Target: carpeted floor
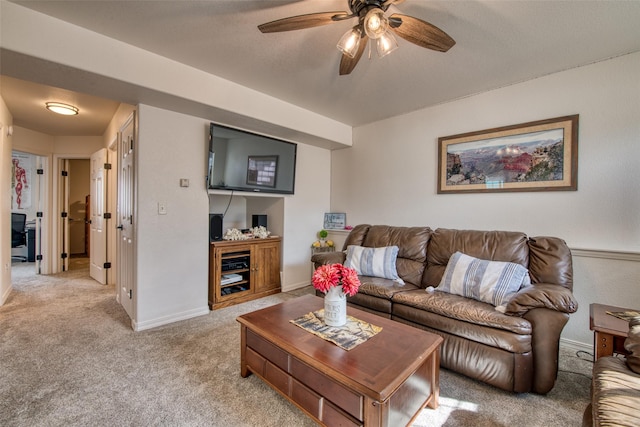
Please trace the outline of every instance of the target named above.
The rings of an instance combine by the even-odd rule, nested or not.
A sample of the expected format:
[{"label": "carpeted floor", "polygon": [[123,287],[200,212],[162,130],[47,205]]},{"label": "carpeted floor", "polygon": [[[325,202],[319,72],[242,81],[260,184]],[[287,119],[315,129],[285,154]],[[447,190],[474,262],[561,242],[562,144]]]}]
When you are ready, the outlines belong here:
[{"label": "carpeted floor", "polygon": [[[14,289],[5,305],[0,308],[0,426],[311,426],[316,425],[296,408],[254,376],[244,379],[239,376],[239,325],[235,320],[238,315],[310,292],[309,288],[289,293],[284,293],[212,312],[208,315],[141,332],[132,332],[126,312],[116,303],[114,287],[100,285],[89,278],[87,269],[72,270],[57,275],[33,276],[27,264],[14,264],[12,271]],[[441,371],[440,407],[436,410],[424,409],[413,426],[580,426],[582,414],[589,400],[591,362],[564,349],[561,353],[561,371],[555,388],[546,396],[507,393],[446,370]]]}]

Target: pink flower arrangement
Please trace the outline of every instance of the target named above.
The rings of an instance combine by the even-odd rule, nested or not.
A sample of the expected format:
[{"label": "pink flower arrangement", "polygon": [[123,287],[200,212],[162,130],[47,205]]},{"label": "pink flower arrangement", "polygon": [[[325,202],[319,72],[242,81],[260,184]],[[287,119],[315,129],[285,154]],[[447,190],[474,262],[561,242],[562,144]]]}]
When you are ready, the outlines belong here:
[{"label": "pink flower arrangement", "polygon": [[358,291],[360,284],[361,284],[355,269],[343,266],[342,264],[337,263],[333,264],[326,264],[321,266],[316,269],[312,277],[312,283],[314,288],[322,292],[327,293],[330,288],[341,285],[343,293],[349,296],[355,295]]}]

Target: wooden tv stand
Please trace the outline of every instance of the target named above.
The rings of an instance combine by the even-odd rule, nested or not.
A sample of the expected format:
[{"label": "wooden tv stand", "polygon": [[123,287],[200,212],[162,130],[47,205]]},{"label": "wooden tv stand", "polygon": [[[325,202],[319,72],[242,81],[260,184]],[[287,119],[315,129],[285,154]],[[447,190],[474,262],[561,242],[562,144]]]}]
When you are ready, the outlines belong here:
[{"label": "wooden tv stand", "polygon": [[211,310],[229,306],[280,292],[281,288],[280,273],[280,255],[281,237],[269,237],[262,239],[253,239],[233,241],[218,241],[210,243],[209,258],[209,306]]}]

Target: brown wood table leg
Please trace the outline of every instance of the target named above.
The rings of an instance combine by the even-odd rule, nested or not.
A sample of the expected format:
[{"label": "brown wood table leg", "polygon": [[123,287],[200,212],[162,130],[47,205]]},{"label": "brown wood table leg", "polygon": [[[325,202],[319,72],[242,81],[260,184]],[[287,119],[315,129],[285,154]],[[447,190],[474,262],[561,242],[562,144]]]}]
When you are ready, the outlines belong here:
[{"label": "brown wood table leg", "polygon": [[250,375],[250,371],[247,367],[246,358],[246,341],[247,327],[241,324],[241,377],[245,378]]},{"label": "brown wood table leg", "polygon": [[614,339],[613,335],[601,332],[594,331],[594,352],[595,354],[594,359],[597,360],[602,357],[611,356],[613,355],[614,347]]},{"label": "brown wood table leg", "polygon": [[431,383],[433,393],[432,397],[428,403],[427,406],[432,409],[437,409],[439,405],[439,376],[440,368],[439,370],[440,362],[440,348],[431,356],[432,361],[432,365],[431,370],[432,374]]}]

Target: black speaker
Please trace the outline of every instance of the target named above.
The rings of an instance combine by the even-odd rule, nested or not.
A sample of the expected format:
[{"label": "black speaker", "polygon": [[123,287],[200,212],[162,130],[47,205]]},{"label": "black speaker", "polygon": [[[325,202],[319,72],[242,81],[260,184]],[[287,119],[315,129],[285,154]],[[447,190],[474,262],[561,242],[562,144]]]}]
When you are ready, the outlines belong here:
[{"label": "black speaker", "polygon": [[209,214],[210,218],[209,228],[210,234],[210,242],[222,240],[223,232],[223,214]]},{"label": "black speaker", "polygon": [[257,227],[262,226],[266,228],[267,228],[267,215],[252,215],[252,227]]}]

